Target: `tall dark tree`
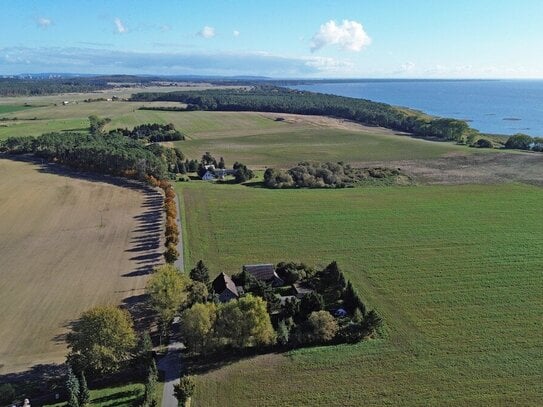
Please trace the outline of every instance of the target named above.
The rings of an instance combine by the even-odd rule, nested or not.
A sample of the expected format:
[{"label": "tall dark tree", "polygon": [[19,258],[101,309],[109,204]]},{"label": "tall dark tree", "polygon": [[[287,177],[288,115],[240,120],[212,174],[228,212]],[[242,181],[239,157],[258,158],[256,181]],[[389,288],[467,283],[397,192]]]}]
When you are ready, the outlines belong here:
[{"label": "tall dark tree", "polygon": [[79,376],[79,395],[78,399],[79,401],[79,406],[82,407],[87,406],[90,402],[90,392],[88,388],[86,377],[84,371],[82,371]]},{"label": "tall dark tree", "polygon": [[199,260],[196,265],[193,269],[191,269],[189,274],[191,279],[195,281],[198,281],[207,284],[209,281],[209,270],[202,260]]},{"label": "tall dark tree", "polygon": [[366,309],[364,304],[355,290],[350,281],[349,281],[343,293],[343,307],[349,314],[353,315],[358,308],[363,315],[365,315]]},{"label": "tall dark tree", "polygon": [[367,336],[372,334],[382,325],[383,321],[382,319],[375,310],[371,310],[364,318],[361,325],[366,337]]},{"label": "tall dark tree", "polygon": [[66,390],[68,395],[68,399],[67,406],[70,407],[79,407],[79,397],[80,389],[79,382],[70,365],[68,368],[66,384]]},{"label": "tall dark tree", "polygon": [[324,301],[322,295],[315,292],[311,292],[304,295],[301,299],[299,305],[299,312],[295,319],[299,322],[305,320],[312,312],[321,311],[324,307]]}]

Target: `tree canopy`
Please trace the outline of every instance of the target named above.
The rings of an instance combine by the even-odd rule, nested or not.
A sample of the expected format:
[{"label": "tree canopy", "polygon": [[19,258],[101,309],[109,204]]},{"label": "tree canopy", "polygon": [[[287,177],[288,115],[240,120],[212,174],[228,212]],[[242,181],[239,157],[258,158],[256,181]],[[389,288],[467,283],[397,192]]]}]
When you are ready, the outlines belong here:
[{"label": "tree canopy", "polygon": [[67,340],[70,351],[68,358],[69,362],[80,370],[90,371],[101,375],[118,371],[125,362],[129,360],[136,345],[136,336],[131,318],[127,311],[113,306],[98,306],[83,313],[79,320],[75,322],[71,331],[67,336]]}]

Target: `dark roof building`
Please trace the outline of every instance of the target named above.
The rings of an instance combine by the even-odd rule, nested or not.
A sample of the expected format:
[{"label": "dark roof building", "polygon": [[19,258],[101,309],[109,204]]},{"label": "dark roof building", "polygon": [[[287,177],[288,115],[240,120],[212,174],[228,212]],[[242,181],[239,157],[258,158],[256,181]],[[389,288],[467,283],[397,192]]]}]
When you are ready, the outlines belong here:
[{"label": "dark roof building", "polygon": [[301,285],[298,283],[294,283],[292,286],[294,293],[297,298],[301,298],[305,295],[310,293],[314,291],[313,290],[307,287],[305,287]]},{"label": "dark roof building", "polygon": [[238,291],[236,286],[231,277],[224,273],[220,273],[212,282],[212,288],[214,292],[218,294],[220,302],[227,302],[232,299],[239,297]]},{"label": "dark roof building", "polygon": [[253,265],[244,265],[242,270],[249,273],[258,280],[266,282],[274,286],[280,286],[284,285],[284,281],[278,276],[276,272],[273,264],[255,264]]}]

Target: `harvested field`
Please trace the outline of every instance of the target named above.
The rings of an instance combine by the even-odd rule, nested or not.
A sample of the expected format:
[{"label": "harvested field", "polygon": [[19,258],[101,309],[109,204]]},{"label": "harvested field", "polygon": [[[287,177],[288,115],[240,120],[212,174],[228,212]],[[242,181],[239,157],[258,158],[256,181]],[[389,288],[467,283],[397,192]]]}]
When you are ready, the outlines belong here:
[{"label": "harvested field", "polygon": [[33,365],[62,362],[66,354],[64,336],[70,324],[83,311],[97,304],[124,304],[133,308],[141,301],[148,272],[161,261],[162,199],[159,192],[112,178],[84,176],[52,166],[43,167],[32,163],[0,159],[0,285],[0,356],[0,374],[23,370]]}]

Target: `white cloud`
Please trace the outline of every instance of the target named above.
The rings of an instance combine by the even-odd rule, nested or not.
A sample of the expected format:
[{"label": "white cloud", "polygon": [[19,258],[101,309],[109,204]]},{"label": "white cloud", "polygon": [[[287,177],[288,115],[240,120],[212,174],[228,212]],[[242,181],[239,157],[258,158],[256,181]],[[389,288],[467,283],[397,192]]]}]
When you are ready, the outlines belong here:
[{"label": "white cloud", "polygon": [[312,52],[316,51],[327,45],[337,45],[343,49],[349,51],[358,52],[371,43],[371,39],[359,22],[347,20],[343,20],[341,24],[338,25],[335,20],[331,20],[321,25],[319,31],[312,37],[310,48]]},{"label": "white cloud", "polygon": [[208,39],[212,38],[216,35],[215,30],[215,28],[210,26],[204,26],[197,34],[202,37]]},{"label": "white cloud", "polygon": [[170,25],[166,24],[162,24],[161,26],[160,24],[159,30],[163,32],[167,32],[172,30],[172,27]]},{"label": "white cloud", "polygon": [[42,28],[46,28],[52,25],[53,23],[54,22],[50,19],[45,17],[39,17],[37,20],[37,25]]},{"label": "white cloud", "polygon": [[400,68],[401,70],[405,72],[407,71],[411,71],[415,68],[416,64],[412,62],[407,62],[403,64],[402,64]]},{"label": "white cloud", "polygon": [[128,31],[126,27],[120,19],[121,18],[116,17],[114,20],[114,23],[116,27],[117,32],[120,33],[125,33]]},{"label": "white cloud", "polygon": [[233,34],[234,37],[239,37],[240,33],[238,30],[234,30],[232,34]]}]

